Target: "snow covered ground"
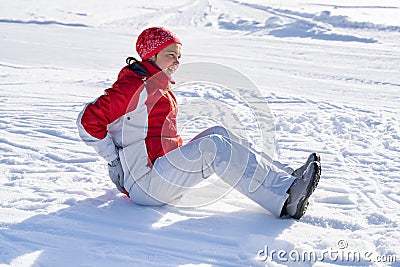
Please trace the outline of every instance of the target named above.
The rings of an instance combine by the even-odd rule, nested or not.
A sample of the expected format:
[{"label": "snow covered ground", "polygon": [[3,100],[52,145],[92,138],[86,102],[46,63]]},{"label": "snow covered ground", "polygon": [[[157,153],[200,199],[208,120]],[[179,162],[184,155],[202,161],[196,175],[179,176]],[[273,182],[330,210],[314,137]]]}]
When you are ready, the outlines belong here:
[{"label": "snow covered ground", "polygon": [[[0,8],[0,266],[334,266],[338,265],[375,266],[400,266],[400,123],[400,2],[395,0],[336,0],[330,1],[224,0],[134,1],[49,1],[41,0],[19,1],[1,0]],[[158,208],[136,206],[116,190],[108,179],[105,162],[81,142],[74,122],[84,103],[94,99],[113,83],[127,56],[135,56],[134,45],[137,36],[146,26],[163,25],[178,33],[184,43],[182,63],[212,62],[233,68],[252,80],[267,101],[275,123],[276,157],[295,166],[301,165],[311,151],[320,152],[322,160],[322,177],[305,216],[299,221],[277,219],[235,191],[213,204],[195,208],[181,208],[170,206]],[[209,199],[215,197],[213,190],[185,198]],[[192,125],[181,130],[185,139],[190,138],[197,128]],[[189,115],[180,114],[181,124],[191,119]],[[185,99],[189,95],[177,90],[178,99]]]}]

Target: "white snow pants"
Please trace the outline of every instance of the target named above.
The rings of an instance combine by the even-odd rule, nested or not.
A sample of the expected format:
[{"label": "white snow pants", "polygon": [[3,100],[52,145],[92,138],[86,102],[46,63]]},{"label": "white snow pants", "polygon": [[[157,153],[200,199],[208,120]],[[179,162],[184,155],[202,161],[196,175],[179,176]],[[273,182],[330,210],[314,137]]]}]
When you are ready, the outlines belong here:
[{"label": "white snow pants", "polygon": [[[279,218],[283,206],[288,196],[287,191],[296,178],[286,173],[292,169],[286,167],[286,171],[279,171],[277,167],[271,165],[271,160],[259,155],[251,149],[247,142],[241,139],[221,126],[216,126],[202,132],[185,145],[168,153],[156,160],[150,172],[136,180],[132,187],[128,189],[132,202],[142,205],[159,206],[172,202],[186,191],[203,181],[214,173],[225,182],[266,209]],[[285,166],[275,162],[282,170]]]}]

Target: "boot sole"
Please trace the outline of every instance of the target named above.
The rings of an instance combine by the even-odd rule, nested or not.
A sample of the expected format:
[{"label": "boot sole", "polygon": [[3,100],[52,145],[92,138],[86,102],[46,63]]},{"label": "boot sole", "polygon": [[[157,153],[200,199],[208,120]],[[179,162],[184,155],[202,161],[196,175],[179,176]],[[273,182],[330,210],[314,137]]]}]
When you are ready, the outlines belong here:
[{"label": "boot sole", "polygon": [[310,183],[307,188],[307,193],[299,202],[296,211],[296,213],[291,217],[295,219],[300,219],[305,213],[307,209],[308,205],[308,202],[309,198],[316,188],[319,182],[319,181],[321,174],[321,167],[319,162],[316,161],[312,164],[314,164],[314,168],[316,168],[316,173],[313,178],[313,179]]}]

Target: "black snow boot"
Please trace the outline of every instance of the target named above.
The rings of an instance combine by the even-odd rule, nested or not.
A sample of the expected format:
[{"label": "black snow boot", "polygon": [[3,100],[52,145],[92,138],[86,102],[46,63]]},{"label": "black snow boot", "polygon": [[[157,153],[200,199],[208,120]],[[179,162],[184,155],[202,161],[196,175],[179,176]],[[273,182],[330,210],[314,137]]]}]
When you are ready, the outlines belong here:
[{"label": "black snow boot", "polygon": [[300,219],[304,214],[308,206],[308,202],[309,198],[316,188],[320,178],[321,172],[320,163],[317,161],[312,161],[308,166],[306,170],[302,176],[296,179],[288,190],[289,196],[282,210],[281,216],[289,216],[295,219]]},{"label": "black snow boot", "polygon": [[314,152],[315,153],[310,154],[305,164],[303,165],[299,168],[294,171],[291,175],[297,177],[297,178],[301,177],[304,173],[306,169],[309,165],[310,163],[315,161],[320,162],[320,156],[319,154]]}]

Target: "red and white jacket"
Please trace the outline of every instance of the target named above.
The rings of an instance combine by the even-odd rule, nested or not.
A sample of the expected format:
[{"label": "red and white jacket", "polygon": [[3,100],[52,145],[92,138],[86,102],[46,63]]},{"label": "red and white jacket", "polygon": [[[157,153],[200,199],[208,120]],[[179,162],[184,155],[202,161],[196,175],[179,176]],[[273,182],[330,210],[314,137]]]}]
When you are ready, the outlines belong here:
[{"label": "red and white jacket", "polygon": [[87,145],[93,146],[99,155],[103,157],[106,161],[111,162],[119,156],[124,170],[124,186],[128,191],[133,182],[149,172],[154,162],[157,158],[182,145],[182,139],[177,133],[176,117],[178,112],[176,99],[170,88],[171,79],[155,65],[148,61],[136,62],[129,66],[124,67],[120,72],[117,80],[112,87],[106,90],[104,94],[91,103],[87,104],[79,115],[77,122],[80,136]]}]

